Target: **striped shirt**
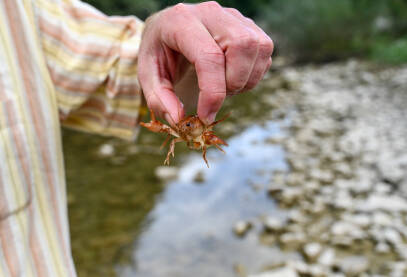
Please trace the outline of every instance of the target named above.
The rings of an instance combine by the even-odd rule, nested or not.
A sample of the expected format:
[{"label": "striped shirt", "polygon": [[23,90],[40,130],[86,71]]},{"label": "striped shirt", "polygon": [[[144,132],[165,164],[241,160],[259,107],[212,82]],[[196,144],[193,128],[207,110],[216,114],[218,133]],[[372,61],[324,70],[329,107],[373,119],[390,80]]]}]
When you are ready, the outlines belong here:
[{"label": "striped shirt", "polygon": [[135,17],[108,17],[91,7],[76,0],[0,0],[0,273],[0,277],[32,276],[41,277],[76,276],[71,255],[66,203],[65,180],[61,142],[61,125],[97,134],[109,135],[132,140],[136,135],[139,110],[141,98],[136,76],[137,53],[140,42],[143,23]]}]

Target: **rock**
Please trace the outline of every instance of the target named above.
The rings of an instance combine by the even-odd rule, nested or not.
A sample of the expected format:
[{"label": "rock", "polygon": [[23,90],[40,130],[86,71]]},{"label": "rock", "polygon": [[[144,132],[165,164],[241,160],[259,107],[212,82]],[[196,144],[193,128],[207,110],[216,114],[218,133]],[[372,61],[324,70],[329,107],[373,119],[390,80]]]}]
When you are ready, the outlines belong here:
[{"label": "rock", "polygon": [[289,247],[296,246],[304,244],[306,242],[307,238],[305,234],[301,232],[288,232],[283,234],[279,237],[279,239],[280,243],[284,246],[282,247]]},{"label": "rock", "polygon": [[356,225],[349,222],[344,221],[340,221],[332,225],[331,230],[332,235],[337,236],[348,236],[352,238],[359,238],[364,237],[364,232]]},{"label": "rock", "polygon": [[108,157],[114,155],[115,150],[113,145],[108,143],[104,143],[106,144],[102,144],[99,148],[99,153],[101,156]]},{"label": "rock", "polygon": [[300,276],[309,274],[310,269],[308,264],[301,260],[291,260],[287,262],[287,267],[294,269],[296,272],[300,274]]},{"label": "rock", "polygon": [[327,267],[332,267],[335,263],[336,254],[335,256],[335,250],[331,248],[327,248],[329,249],[325,249],[320,255],[317,261],[320,264]]},{"label": "rock", "polygon": [[177,178],[179,170],[177,167],[167,166],[158,166],[157,168],[156,166],[155,173],[156,177],[164,181],[172,180]]},{"label": "rock", "polygon": [[236,222],[233,228],[233,232],[238,236],[241,237],[245,236],[248,231],[253,227],[252,223],[247,221],[239,221],[237,222]]},{"label": "rock", "polygon": [[273,197],[274,198],[278,198],[282,195],[281,194],[284,190],[284,186],[282,185],[271,185],[273,186],[269,187],[267,191],[269,196]]},{"label": "rock", "polygon": [[392,225],[392,218],[387,214],[383,212],[379,211],[375,212],[374,212],[372,216],[372,220],[373,224],[380,226],[388,226]]},{"label": "rock", "polygon": [[407,201],[403,198],[399,196],[395,195],[387,196],[376,194],[372,194],[365,200],[360,200],[356,207],[361,211],[374,211],[379,210],[391,212],[407,212]]},{"label": "rock", "polygon": [[274,270],[261,273],[258,274],[248,275],[248,277],[298,277],[298,276],[297,272],[294,269],[287,267],[283,268],[282,268]]},{"label": "rock", "polygon": [[202,183],[205,182],[205,175],[203,171],[199,170],[195,175],[194,178],[194,182],[198,183]]},{"label": "rock", "polygon": [[403,240],[399,233],[395,230],[392,228],[386,228],[383,233],[383,236],[386,241],[394,246],[398,246],[402,244],[403,244]]},{"label": "rock", "polygon": [[333,182],[334,178],[334,176],[331,171],[326,170],[322,170],[318,168],[317,168],[310,170],[310,176],[312,179],[320,181],[322,183],[329,184]]},{"label": "rock", "polygon": [[343,220],[351,223],[360,227],[361,228],[367,228],[371,223],[372,222],[371,217],[366,214],[353,214],[345,213],[342,217]]},{"label": "rock", "polygon": [[305,180],[305,176],[303,174],[299,173],[292,173],[288,175],[286,179],[286,184],[289,186],[298,186],[302,185],[303,181]]},{"label": "rock", "polygon": [[280,199],[282,203],[288,206],[290,206],[292,205],[300,199],[303,194],[303,190],[299,187],[286,187],[282,192]]},{"label": "rock", "polygon": [[377,244],[375,248],[375,251],[380,254],[386,254],[390,252],[391,250],[390,246],[385,242],[381,242],[377,243]]},{"label": "rock", "polygon": [[309,262],[315,262],[320,254],[322,250],[322,246],[318,243],[313,242],[315,243],[310,243],[306,244],[303,248],[303,251],[304,255]]},{"label": "rock", "polygon": [[288,215],[288,219],[290,223],[304,223],[308,221],[308,217],[299,210],[295,209],[294,209],[290,211]]},{"label": "rock", "polygon": [[316,264],[313,264],[309,266],[309,271],[307,276],[318,277],[326,277],[331,276],[330,273],[331,272],[324,267],[320,265]]},{"label": "rock", "polygon": [[369,268],[369,263],[367,258],[363,256],[348,256],[350,257],[346,257],[339,261],[339,266],[342,271],[343,272],[348,276],[358,276],[361,274],[366,272]]},{"label": "rock", "polygon": [[269,232],[274,232],[278,233],[283,231],[286,226],[286,221],[281,218],[268,216],[263,220],[263,224],[266,231]]}]

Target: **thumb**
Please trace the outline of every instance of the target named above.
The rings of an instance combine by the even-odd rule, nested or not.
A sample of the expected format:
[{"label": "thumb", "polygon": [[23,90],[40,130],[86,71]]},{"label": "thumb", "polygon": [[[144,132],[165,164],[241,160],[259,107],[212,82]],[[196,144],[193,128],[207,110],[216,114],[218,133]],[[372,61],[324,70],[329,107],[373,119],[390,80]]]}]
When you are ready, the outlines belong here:
[{"label": "thumb", "polygon": [[174,92],[173,85],[169,79],[160,76],[157,63],[139,60],[139,69],[138,78],[146,100],[148,107],[154,111],[155,115],[166,120],[169,124],[173,126],[181,120],[184,116],[184,112],[183,105],[175,94]]}]

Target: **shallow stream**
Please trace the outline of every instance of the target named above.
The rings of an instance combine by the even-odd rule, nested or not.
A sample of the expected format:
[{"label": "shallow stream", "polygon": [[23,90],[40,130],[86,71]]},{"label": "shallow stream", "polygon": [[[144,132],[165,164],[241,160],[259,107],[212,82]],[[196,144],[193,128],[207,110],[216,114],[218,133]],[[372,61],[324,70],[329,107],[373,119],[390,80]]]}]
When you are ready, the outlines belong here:
[{"label": "shallow stream", "polygon": [[[179,169],[177,179],[165,181],[159,180],[155,175],[155,168],[162,165],[165,153],[158,150],[163,137],[143,130],[136,145],[114,139],[98,137],[65,130],[63,137],[67,174],[69,207],[73,253],[79,276],[224,276],[236,276],[236,271],[242,266],[250,272],[258,272],[272,260],[283,258],[277,249],[261,245],[254,231],[242,239],[233,234],[233,226],[239,220],[259,218],[264,215],[277,214],[278,210],[263,188],[269,183],[273,170],[282,170],[286,168],[283,148],[266,142],[271,136],[282,136],[281,127],[287,122],[272,122],[267,119],[271,113],[270,107],[259,100],[267,91],[258,90],[241,96],[227,99],[223,111],[233,111],[231,117],[214,131],[221,137],[227,139],[226,155],[214,149],[208,152],[209,170],[198,152],[187,150],[185,146],[176,146],[176,158],[172,165]],[[262,228],[258,223],[253,228]]]}]

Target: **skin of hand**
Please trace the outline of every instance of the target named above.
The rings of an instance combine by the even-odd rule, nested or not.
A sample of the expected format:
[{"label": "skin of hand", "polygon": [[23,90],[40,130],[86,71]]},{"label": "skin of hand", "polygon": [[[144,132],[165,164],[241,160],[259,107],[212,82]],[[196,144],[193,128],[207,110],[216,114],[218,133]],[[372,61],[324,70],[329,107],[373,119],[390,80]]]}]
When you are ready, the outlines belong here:
[{"label": "skin of hand", "polygon": [[199,4],[178,4],[154,14],[147,19],[140,47],[138,61],[138,78],[148,105],[158,117],[165,118],[172,126],[183,118],[185,111],[182,103],[175,93],[175,88],[180,81],[193,70],[196,75],[199,92],[197,107],[197,114],[204,123],[209,124],[213,122],[226,96],[236,94],[251,89],[256,86],[271,66],[271,55],[273,51],[273,43],[269,36],[250,19],[245,17],[235,9],[222,7],[216,2],[204,2]]}]

